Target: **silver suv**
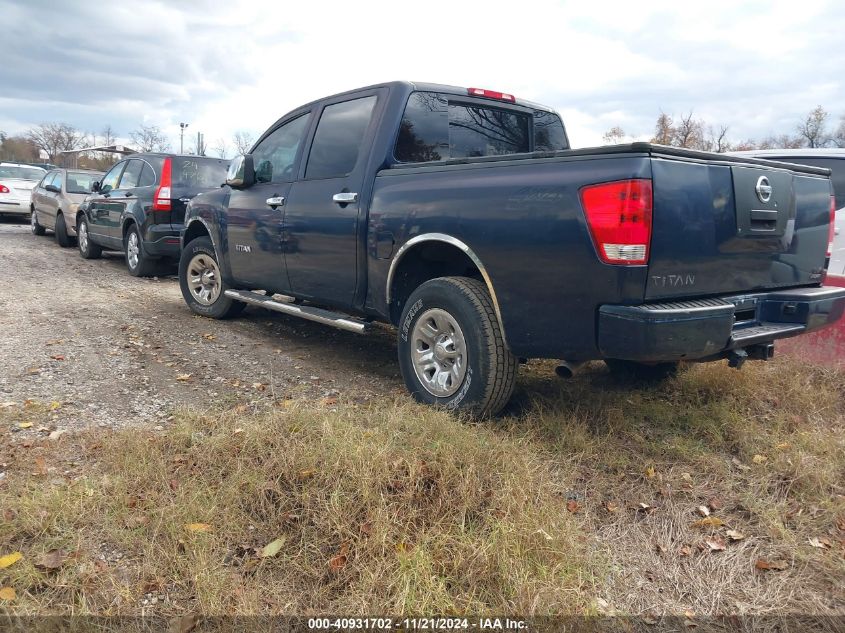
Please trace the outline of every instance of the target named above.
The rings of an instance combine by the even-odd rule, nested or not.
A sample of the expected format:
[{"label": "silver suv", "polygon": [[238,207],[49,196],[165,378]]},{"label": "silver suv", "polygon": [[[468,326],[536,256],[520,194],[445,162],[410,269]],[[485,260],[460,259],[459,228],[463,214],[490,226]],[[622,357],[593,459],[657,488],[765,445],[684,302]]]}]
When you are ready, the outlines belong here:
[{"label": "silver suv", "polygon": [[76,235],[76,214],[79,204],[90,194],[92,184],[102,178],[102,172],[77,169],[55,169],[48,172],[32,190],[30,207],[31,211],[31,227],[34,235],[45,235],[45,228],[54,231],[56,242],[63,247],[72,246],[72,240]]}]

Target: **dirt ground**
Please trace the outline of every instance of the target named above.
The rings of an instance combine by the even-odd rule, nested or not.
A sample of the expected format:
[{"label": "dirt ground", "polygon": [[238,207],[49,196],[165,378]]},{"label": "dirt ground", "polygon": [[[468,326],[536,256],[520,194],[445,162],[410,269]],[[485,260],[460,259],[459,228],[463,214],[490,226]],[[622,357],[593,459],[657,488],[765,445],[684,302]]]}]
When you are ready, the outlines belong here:
[{"label": "dirt ground", "polygon": [[376,395],[405,392],[396,362],[394,334],[385,328],[362,337],[250,306],[237,320],[216,321],[192,315],[183,301],[176,276],[140,280],[129,275],[121,253],[105,253],[101,260],[83,260],[75,248],[62,249],[55,244],[51,233],[41,238],[31,235],[28,224],[0,218],[0,402],[21,402],[29,399],[42,403],[60,403],[62,416],[56,416],[58,430],[71,430],[95,425],[118,428],[135,424],[165,425],[174,406],[188,405],[201,408],[229,400],[262,404],[273,400],[341,397],[363,402]]}]

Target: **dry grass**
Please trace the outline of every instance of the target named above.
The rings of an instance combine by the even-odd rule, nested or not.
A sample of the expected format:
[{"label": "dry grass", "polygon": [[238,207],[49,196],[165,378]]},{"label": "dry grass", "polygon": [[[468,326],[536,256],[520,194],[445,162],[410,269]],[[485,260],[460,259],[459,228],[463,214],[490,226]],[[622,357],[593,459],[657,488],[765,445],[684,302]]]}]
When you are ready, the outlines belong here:
[{"label": "dry grass", "polygon": [[[511,415],[478,426],[405,402],[384,401],[371,408],[304,406],[257,413],[221,412],[181,413],[168,430],[93,431],[26,446],[13,439],[1,449],[7,475],[0,489],[0,505],[6,514],[0,530],[0,555],[19,549],[25,558],[0,573],[0,584],[15,587],[18,597],[6,606],[17,614],[262,614],[373,613],[534,614],[796,614],[845,615],[845,427],[845,374],[783,361],[732,371],[721,365],[697,366],[658,387],[616,383],[598,363],[567,383],[551,377],[546,362],[527,367]],[[35,565],[53,547],[70,555],[60,570],[47,572]],[[694,528],[697,506],[709,504],[724,527]],[[260,560],[254,551],[279,537],[285,541],[278,555]],[[758,559],[788,564],[782,572],[754,569]],[[726,550],[709,553],[705,540],[724,538]],[[188,523],[209,523],[210,532],[188,532]],[[728,528],[744,533],[745,539],[729,543]],[[826,539],[830,549],[810,546],[810,538]]]}]

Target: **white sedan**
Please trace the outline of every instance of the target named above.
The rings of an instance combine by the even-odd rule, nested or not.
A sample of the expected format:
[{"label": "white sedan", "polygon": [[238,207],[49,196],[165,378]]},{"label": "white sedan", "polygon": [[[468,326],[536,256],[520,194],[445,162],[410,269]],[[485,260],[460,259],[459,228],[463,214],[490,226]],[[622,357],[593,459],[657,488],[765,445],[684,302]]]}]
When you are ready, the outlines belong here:
[{"label": "white sedan", "polygon": [[6,162],[1,162],[0,167],[0,214],[10,214],[28,216],[31,210],[31,191],[45,175],[47,171],[39,167]]}]

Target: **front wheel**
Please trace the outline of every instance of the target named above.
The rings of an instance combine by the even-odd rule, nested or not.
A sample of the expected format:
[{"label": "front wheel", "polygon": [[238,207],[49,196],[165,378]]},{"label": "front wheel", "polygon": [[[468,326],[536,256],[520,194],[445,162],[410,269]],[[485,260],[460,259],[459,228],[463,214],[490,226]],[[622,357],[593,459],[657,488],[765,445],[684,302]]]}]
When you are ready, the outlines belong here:
[{"label": "front wheel", "polygon": [[90,240],[88,220],[83,216],[79,218],[77,226],[77,243],[79,252],[82,258],[87,259],[95,259],[100,257],[102,253],[102,248]]},{"label": "front wheel", "polygon": [[431,280],[423,284],[412,293],[405,305],[400,323],[398,342],[399,364],[407,388],[418,402],[454,410],[466,411],[475,416],[484,417],[497,414],[510,399],[516,381],[518,359],[507,349],[491,298],[484,284],[475,279],[460,277],[444,277]]},{"label": "front wheel", "polygon": [[226,285],[223,280],[214,247],[210,239],[206,237],[201,237],[192,241],[183,249],[179,264],[179,280],[183,298],[192,311],[203,316],[218,319],[234,317],[244,309],[245,304],[225,296]]},{"label": "front wheel", "polygon": [[37,217],[37,213],[33,206],[31,209],[31,231],[33,235],[39,236],[43,236],[45,233],[45,228],[39,222]]}]

